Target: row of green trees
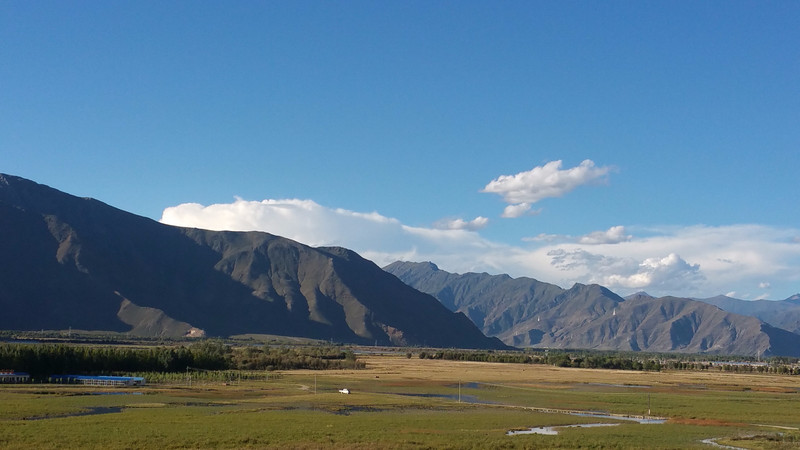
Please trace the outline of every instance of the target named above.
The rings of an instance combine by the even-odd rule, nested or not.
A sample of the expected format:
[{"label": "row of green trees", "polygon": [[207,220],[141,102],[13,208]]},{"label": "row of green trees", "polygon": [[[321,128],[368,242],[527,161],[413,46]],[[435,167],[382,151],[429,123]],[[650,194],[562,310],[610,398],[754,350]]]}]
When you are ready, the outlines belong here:
[{"label": "row of green trees", "polygon": [[[439,359],[461,361],[490,362],[507,363],[520,363],[527,364],[539,362],[536,357],[526,354],[518,352],[495,352],[473,351],[449,350],[441,350],[439,351],[423,351],[418,354],[420,359]],[[410,357],[411,353],[406,355]]]},{"label": "row of green trees", "polygon": [[316,347],[243,347],[232,352],[230,367],[240,370],[283,370],[306,369],[318,370],[331,369],[360,369],[365,367],[365,363],[357,360],[356,355],[351,351],[332,346]]},{"label": "row of green trees", "polygon": [[450,360],[530,364],[547,364],[561,367],[594,368],[647,371],[660,371],[662,367],[659,361],[652,359],[640,359],[609,354],[587,355],[574,355],[564,352],[550,352],[539,354],[533,354],[517,352],[483,352],[452,350],[445,350],[432,352],[423,351],[419,353],[419,359],[441,359]]},{"label": "row of green trees", "polygon": [[[685,355],[665,354],[565,351],[509,352],[453,350],[440,350],[436,351],[421,351],[418,356],[422,359],[436,359],[469,361],[533,364],[545,364],[563,367],[609,369],[643,371],[682,370],[712,371],[746,373],[769,373],[791,375],[800,375],[800,368],[797,358],[773,357],[765,363],[758,363],[743,357],[726,357],[718,355]],[[408,358],[412,356],[411,352],[407,354]],[[706,356],[705,360],[699,359]]]},{"label": "row of green trees", "polygon": [[260,347],[234,348],[221,342],[209,340],[185,346],[132,347],[59,344],[20,344],[8,343],[0,344],[0,368],[30,373],[32,379],[42,381],[54,374],[111,374],[145,372],[157,372],[170,373],[185,372],[187,368],[212,371],[229,370],[275,370],[310,369],[363,368],[365,364],[357,360],[352,352],[333,347],[284,347],[280,348]]},{"label": "row of green trees", "polygon": [[644,371],[659,371],[663,368],[661,364],[658,360],[650,359],[643,359],[620,356],[606,355],[573,356],[563,353],[557,353],[552,355],[548,355],[542,363],[551,364],[561,367],[593,368],[623,370]]},{"label": "row of green trees", "polygon": [[668,369],[677,370],[716,371],[720,372],[772,374],[791,375],[800,375],[800,367],[795,363],[775,361],[763,364],[752,364],[740,363],[736,364],[724,363],[702,363],[678,361],[670,361],[665,364]]}]

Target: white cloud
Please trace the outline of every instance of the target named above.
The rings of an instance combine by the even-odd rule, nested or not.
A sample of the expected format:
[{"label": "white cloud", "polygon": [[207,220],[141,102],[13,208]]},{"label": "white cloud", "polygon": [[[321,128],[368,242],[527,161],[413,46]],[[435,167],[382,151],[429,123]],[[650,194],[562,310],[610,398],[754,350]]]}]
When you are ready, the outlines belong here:
[{"label": "white cloud", "polygon": [[507,246],[486,240],[473,230],[485,226],[489,220],[483,217],[478,217],[468,222],[458,219],[450,221],[443,226],[428,228],[406,226],[396,219],[384,216],[376,212],[364,213],[342,209],[333,209],[322,206],[313,201],[295,199],[252,201],[237,199],[234,203],[204,206],[199,204],[189,203],[167,208],[162,213],[161,222],[166,224],[215,230],[248,231],[258,230],[285,237],[312,246],[342,246],[352,249],[381,266],[391,263],[399,259],[413,261],[431,260],[444,267],[456,267],[460,270],[489,270],[496,272],[507,270],[502,263],[505,257],[514,251]]},{"label": "white cloud", "polygon": [[560,270],[587,274],[580,281],[600,284],[612,289],[637,290],[647,289],[660,292],[682,290],[690,286],[694,286],[704,280],[698,264],[690,264],[676,254],[672,253],[662,257],[655,257],[647,258],[640,262],[630,257],[618,257],[591,253],[580,249],[569,251],[558,249],[547,253],[552,258],[551,264]]},{"label": "white cloud", "polygon": [[789,236],[798,230],[777,228],[759,225],[735,225],[716,227],[699,225],[688,227],[641,228],[638,233],[647,236],[613,244],[596,244],[588,251],[577,241],[555,243],[532,250],[524,262],[529,270],[544,274],[544,278],[566,286],[573,282],[594,282],[618,288],[623,294],[646,289],[650,294],[708,297],[733,290],[745,292],[765,278],[772,279],[773,293],[778,278],[785,292],[796,291],[800,281],[800,245],[791,242]]},{"label": "white cloud", "polygon": [[627,234],[624,226],[614,226],[605,231],[595,231],[579,238],[577,243],[588,245],[608,244],[612,244],[629,241],[631,240],[632,236]]},{"label": "white cloud", "polygon": [[561,171],[562,164],[561,160],[549,162],[542,166],[535,167],[529,171],[523,172],[513,175],[503,175],[487,184],[481,192],[500,194],[509,206],[504,209],[503,217],[512,218],[519,217],[529,210],[532,204],[546,198],[553,198],[562,196],[579,186],[602,180],[610,171],[611,167],[596,167],[593,161],[586,159],[578,166]]},{"label": "white cloud", "polygon": [[251,231],[255,230],[264,231],[299,241],[312,246],[329,245],[344,245],[357,236],[368,246],[379,245],[387,233],[400,232],[402,225],[395,219],[385,217],[375,212],[363,213],[339,209],[330,209],[322,206],[313,201],[295,199],[252,201],[237,199],[234,203],[205,206],[192,203],[166,208],[162,214],[161,222],[173,225],[187,226],[217,230]]},{"label": "white cloud", "polygon": [[531,210],[531,204],[527,203],[521,203],[519,204],[509,205],[505,207],[501,217],[506,218],[515,218],[520,217],[527,214],[538,214],[538,211],[536,211],[529,213],[530,208]]},{"label": "white cloud", "polygon": [[609,287],[614,288],[639,289],[643,288],[674,291],[703,281],[704,277],[700,274],[699,265],[689,263],[676,254],[672,253],[662,258],[655,257],[646,259],[640,264],[636,273],[629,275],[612,274],[603,278],[604,284]]},{"label": "white cloud", "polygon": [[479,216],[470,221],[466,221],[460,218],[450,219],[443,219],[435,223],[434,227],[438,229],[451,230],[463,230],[476,231],[484,228],[489,224],[489,219],[485,217]]},{"label": "white cloud", "polygon": [[628,233],[624,226],[619,225],[610,227],[608,230],[600,231],[594,231],[582,236],[576,237],[568,235],[539,233],[539,235],[532,237],[526,237],[521,240],[525,242],[571,242],[586,245],[615,244],[629,241],[634,237]]},{"label": "white cloud", "polygon": [[642,290],[657,296],[665,295],[709,297],[725,292],[749,292],[757,285],[783,298],[800,291],[800,244],[793,240],[800,230],[753,225],[670,227],[650,228],[617,226],[576,237],[543,233],[517,245],[509,245],[483,238],[477,230],[489,221],[480,216],[470,221],[455,219],[438,223],[433,227],[412,227],[377,212],[366,213],[325,207],[310,200],[278,200],[248,201],[237,199],[234,203],[213,205],[185,204],[165,209],[161,222],[176,225],[221,230],[259,230],[290,238],[312,246],[340,245],[352,249],[381,266],[397,260],[432,261],[445,270],[460,273],[472,271],[530,277],[567,287],[576,282],[603,284],[623,295]]},{"label": "white cloud", "polygon": [[758,286],[761,289],[767,289],[771,286],[769,282],[760,282]]},{"label": "white cloud", "polygon": [[551,242],[559,240],[563,240],[563,235],[554,234],[540,233],[539,235],[532,237],[526,237],[522,238],[522,242]]}]

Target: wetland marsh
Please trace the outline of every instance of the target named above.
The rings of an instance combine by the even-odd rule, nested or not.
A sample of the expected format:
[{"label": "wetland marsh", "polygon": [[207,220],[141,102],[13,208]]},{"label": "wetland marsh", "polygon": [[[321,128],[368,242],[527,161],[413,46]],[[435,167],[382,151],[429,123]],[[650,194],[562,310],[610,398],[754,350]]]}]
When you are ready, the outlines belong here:
[{"label": "wetland marsh", "polygon": [[[549,366],[411,359],[395,355],[367,355],[359,358],[367,364],[362,370],[311,370],[281,371],[257,379],[245,378],[240,382],[177,382],[154,384],[138,388],[108,388],[40,384],[0,386],[0,448],[359,448],[713,448],[703,440],[741,448],[796,448],[800,442],[800,379],[790,376],[695,372],[642,372],[565,368]],[[641,424],[624,418],[646,416],[648,405],[654,418],[665,418],[660,424]],[[508,434],[533,428],[556,429],[558,434]],[[603,423],[614,426],[596,426],[600,414]],[[337,392],[345,387],[352,392],[348,395]],[[105,391],[118,395],[94,395]]]}]

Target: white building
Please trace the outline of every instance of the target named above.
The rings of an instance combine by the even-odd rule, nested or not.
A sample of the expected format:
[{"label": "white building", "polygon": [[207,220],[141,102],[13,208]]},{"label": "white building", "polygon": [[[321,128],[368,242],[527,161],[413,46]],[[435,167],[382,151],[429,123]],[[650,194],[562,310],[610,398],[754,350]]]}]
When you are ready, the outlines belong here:
[{"label": "white building", "polygon": [[30,378],[29,374],[22,372],[15,372],[11,370],[0,370],[0,383],[22,383],[29,382]]}]

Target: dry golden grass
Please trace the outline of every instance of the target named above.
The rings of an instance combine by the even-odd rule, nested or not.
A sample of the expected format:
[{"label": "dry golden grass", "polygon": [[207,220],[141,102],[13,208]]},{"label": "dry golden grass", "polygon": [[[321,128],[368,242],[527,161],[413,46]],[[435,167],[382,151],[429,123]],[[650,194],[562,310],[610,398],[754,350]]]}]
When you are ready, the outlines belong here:
[{"label": "dry golden grass", "polygon": [[[766,374],[744,374],[710,371],[673,371],[649,372],[595,369],[565,368],[546,365],[472,362],[423,359],[394,355],[369,355],[358,357],[368,364],[365,370],[326,371],[324,376],[349,380],[379,378],[384,381],[423,380],[441,382],[475,382],[505,384],[543,385],[549,388],[568,387],[583,383],[626,385],[646,385],[657,389],[661,387],[670,389],[702,386],[708,389],[728,390],[748,390],[781,393],[800,391],[800,377]],[[316,371],[295,371],[291,373],[313,375]]]}]

